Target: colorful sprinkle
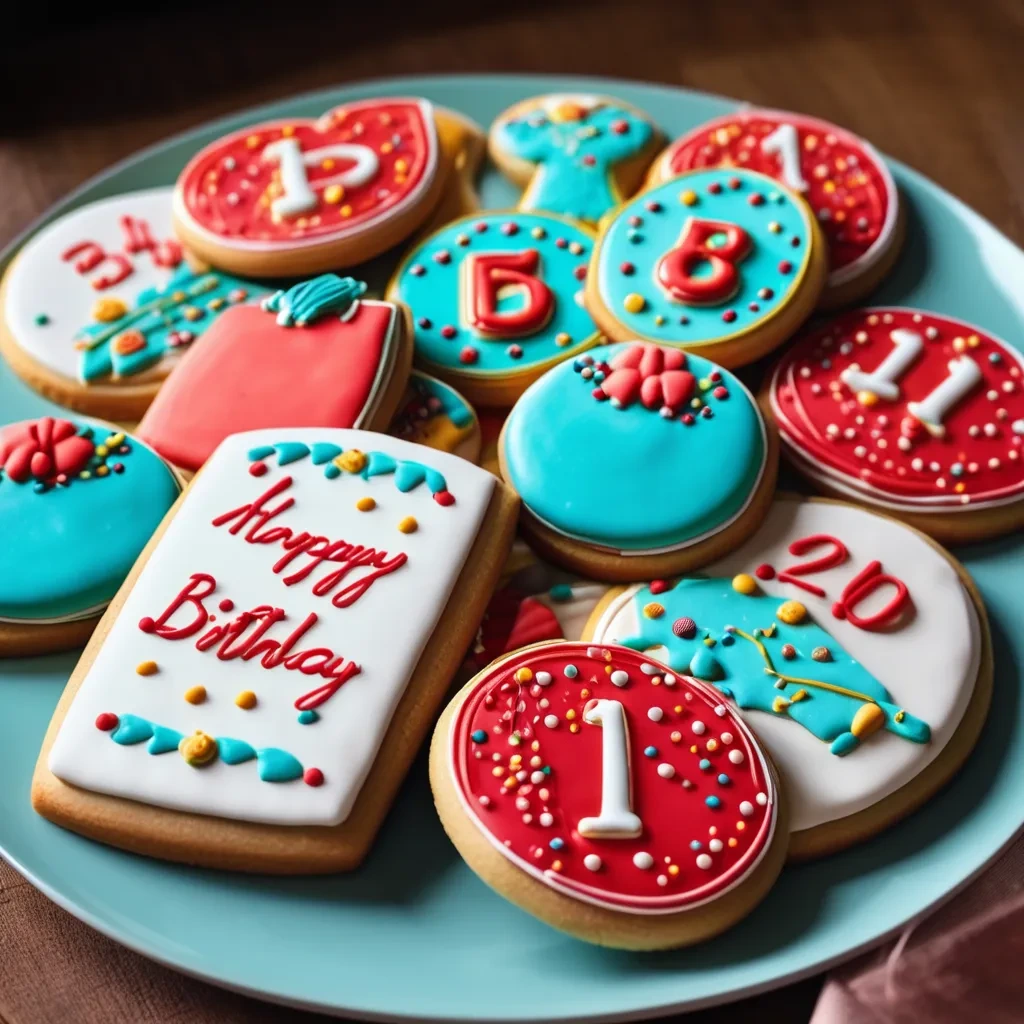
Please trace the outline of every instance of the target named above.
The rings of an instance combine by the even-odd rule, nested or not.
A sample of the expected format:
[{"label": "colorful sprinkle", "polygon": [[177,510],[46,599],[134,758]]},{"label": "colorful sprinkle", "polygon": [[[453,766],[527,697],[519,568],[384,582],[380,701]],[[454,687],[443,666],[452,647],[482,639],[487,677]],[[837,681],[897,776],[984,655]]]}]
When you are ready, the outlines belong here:
[{"label": "colorful sprinkle", "polygon": [[252,690],[243,690],[236,695],[234,703],[243,710],[250,710],[257,705],[257,696]]},{"label": "colorful sprinkle", "polygon": [[141,676],[149,676],[155,674],[158,670],[158,665],[155,661],[147,660],[138,664],[136,668],[136,673]]},{"label": "colorful sprinkle", "polygon": [[418,528],[418,522],[414,516],[405,516],[398,524],[398,530],[405,534],[415,533]]},{"label": "colorful sprinkle", "polygon": [[207,692],[205,686],[201,685],[196,685],[185,691],[184,698],[189,704],[198,705],[204,703],[207,698]]}]

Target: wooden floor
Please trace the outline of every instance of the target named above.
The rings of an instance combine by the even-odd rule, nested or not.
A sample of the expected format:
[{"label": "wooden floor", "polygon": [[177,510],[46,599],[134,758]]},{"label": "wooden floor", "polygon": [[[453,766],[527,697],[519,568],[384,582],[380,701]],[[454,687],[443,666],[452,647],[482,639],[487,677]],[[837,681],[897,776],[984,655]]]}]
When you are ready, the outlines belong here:
[{"label": "wooden floor", "polygon": [[[401,23],[379,3],[368,3],[363,14],[350,2],[309,5],[325,13],[295,17],[295,4],[202,5],[179,0],[173,12],[96,23],[96,4],[72,12],[42,0],[25,5],[0,41],[0,246],[56,200],[102,168],[165,136],[242,107],[303,91],[373,76],[435,72],[509,71],[596,74],[651,80],[735,96],[763,105],[798,109],[833,120],[868,137],[882,150],[919,169],[986,216],[1018,242],[1024,244],[1024,2],[1020,0],[778,0],[774,3],[737,0],[483,3],[477,13],[469,3],[416,2],[417,12]],[[78,924],[0,865],[0,1023],[189,1020],[191,1024],[312,1021],[319,1018],[258,1005],[152,966]],[[686,1018],[689,1024],[753,1020],[770,1024],[807,1021],[819,982],[813,979],[773,994]]]}]

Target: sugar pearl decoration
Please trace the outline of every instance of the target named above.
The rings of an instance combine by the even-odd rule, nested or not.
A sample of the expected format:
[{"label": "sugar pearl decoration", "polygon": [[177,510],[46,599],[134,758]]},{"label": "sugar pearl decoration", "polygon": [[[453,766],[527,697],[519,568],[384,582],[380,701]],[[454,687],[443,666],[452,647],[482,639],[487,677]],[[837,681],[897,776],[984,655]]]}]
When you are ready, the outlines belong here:
[{"label": "sugar pearl decoration", "polygon": [[584,866],[589,870],[593,872],[599,871],[603,865],[601,858],[595,854],[589,854],[584,857]]},{"label": "sugar pearl decoration", "polygon": [[709,845],[709,849],[713,852],[721,852],[724,846],[723,842],[719,839],[715,838],[710,840]]},{"label": "sugar pearl decoration", "polygon": [[553,815],[548,812],[544,812],[539,817],[539,824],[545,827],[549,827],[554,823]]},{"label": "sugar pearl decoration", "polygon": [[657,771],[660,777],[667,779],[673,778],[675,774],[675,768],[670,764],[666,763],[662,763],[658,765]]},{"label": "sugar pearl decoration", "polygon": [[729,752],[728,757],[730,762],[736,765],[742,764],[745,758],[743,752],[738,749],[734,749]]},{"label": "sugar pearl decoration", "polygon": [[535,676],[535,682],[544,687],[550,685],[552,681],[552,677],[550,673],[545,671],[538,671]]},{"label": "sugar pearl decoration", "polygon": [[647,715],[650,720],[654,722],[658,722],[662,720],[664,715],[663,709],[659,707],[651,707],[648,711]]},{"label": "sugar pearl decoration", "polygon": [[754,811],[754,805],[749,801],[742,801],[739,806],[740,813],[745,817],[752,815]]},{"label": "sugar pearl decoration", "polygon": [[707,854],[700,854],[696,859],[696,863],[697,867],[703,870],[709,870],[712,866],[712,858]]},{"label": "sugar pearl decoration", "polygon": [[611,673],[610,678],[611,683],[618,687],[623,687],[627,685],[629,681],[628,673],[623,670],[616,670]]},{"label": "sugar pearl decoration", "polygon": [[559,720],[557,716],[553,714],[550,714],[544,717],[544,725],[551,730],[557,727]]},{"label": "sugar pearl decoration", "polygon": [[693,722],[691,726],[691,730],[694,735],[703,735],[706,731],[706,727],[704,723],[698,720]]},{"label": "sugar pearl decoration", "polygon": [[653,866],[654,862],[653,856],[649,852],[642,851],[635,854],[633,858],[633,863],[638,869],[647,870]]}]

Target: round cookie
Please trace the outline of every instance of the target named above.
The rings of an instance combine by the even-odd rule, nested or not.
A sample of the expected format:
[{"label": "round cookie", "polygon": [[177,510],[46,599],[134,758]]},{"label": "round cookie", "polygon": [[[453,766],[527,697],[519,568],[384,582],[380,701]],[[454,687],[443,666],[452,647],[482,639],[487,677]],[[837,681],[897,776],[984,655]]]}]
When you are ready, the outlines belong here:
[{"label": "round cookie", "polygon": [[407,309],[396,303],[361,298],[367,285],[354,279],[325,274],[277,292],[259,304],[240,305],[224,314],[164,387],[139,424],[138,434],[172,464],[189,473],[199,469],[228,435],[258,428],[333,427],[385,428],[404,396],[412,359],[412,348]]},{"label": "round cookie", "polygon": [[419,371],[413,371],[410,376],[402,406],[392,420],[388,433],[396,437],[455,454],[472,462],[478,462],[481,449],[481,429],[475,411],[458,392],[442,382]]},{"label": "round cookie", "polygon": [[553,368],[526,392],[510,413],[499,442],[500,472],[524,502],[520,526],[530,542],[544,557],[590,578],[622,581],[669,575],[697,567],[738,545],[756,528],[770,502],[777,469],[777,440],[766,428],[753,398],[736,377],[705,359],[665,346],[637,342],[603,346]]},{"label": "round cookie", "polygon": [[794,112],[748,109],[704,123],[669,145],[650,168],[649,182],[655,185],[697,168],[740,166],[769,175],[804,197],[814,213],[828,243],[830,272],[819,305],[828,309],[855,301],[873,290],[893,267],[903,242],[905,219],[896,183],[880,154],[865,140],[834,124]]},{"label": "round cookie", "polygon": [[111,425],[95,422],[44,417],[0,427],[0,576],[0,657],[33,655],[72,648],[84,643],[164,516],[177,499],[181,484],[166,464],[149,448]]},{"label": "round cookie", "polygon": [[294,119],[254,125],[220,138],[196,154],[180,174],[174,191],[174,221],[179,236],[206,260],[232,271],[262,277],[311,275],[360,263],[401,242],[426,220],[441,197],[445,181],[432,105],[421,98],[385,98],[362,100],[329,110],[318,119]]},{"label": "round cookie", "polygon": [[959,769],[978,737],[990,702],[992,678],[991,644],[984,608],[972,581],[959,563],[926,536],[890,518],[845,503],[783,496],[776,500],[760,530],[739,549],[702,570],[702,576],[613,589],[593,613],[583,637],[597,643],[619,642],[665,661],[672,669],[703,677],[742,708],[779,769],[790,804],[792,835],[790,856],[800,858],[831,853],[872,836],[922,804]]},{"label": "round cookie", "polygon": [[492,211],[454,221],[412,249],[391,280],[386,294],[410,307],[414,320],[416,361],[424,370],[453,384],[474,403],[493,406],[510,405],[546,368],[597,343],[598,331],[582,303],[583,282],[594,246],[589,230],[565,218],[545,213]]},{"label": "round cookie", "polygon": [[0,284],[0,349],[18,376],[47,397],[72,409],[105,418],[133,421],[141,416],[166,377],[193,341],[226,309],[265,290],[224,273],[191,266],[171,227],[171,189],[159,188],[118,195],[81,206],[44,227],[24,244]]},{"label": "round cookie", "polygon": [[493,123],[489,136],[489,152],[501,171],[525,189],[520,201],[520,209],[549,211],[593,224],[635,191],[663,138],[645,113],[614,98],[579,94],[550,94],[522,100],[502,113]]},{"label": "round cookie", "polygon": [[797,195],[768,177],[747,169],[695,171],[639,194],[616,211],[602,227],[587,278],[586,305],[604,334],[615,340],[641,339],[679,346],[732,368],[752,362],[787,340],[814,309],[826,278],[826,254],[821,233],[808,207]]},{"label": "round cookie", "polygon": [[787,825],[772,766],[751,731],[708,684],[678,676],[634,651],[565,642],[530,646],[489,666],[460,691],[437,722],[430,754],[430,779],[441,822],[467,864],[500,894],[547,923],[587,942],[624,949],[659,949],[691,944],[716,935],[741,919],[764,897],[777,877],[785,857]]},{"label": "round cookie", "polygon": [[777,422],[787,453],[797,468],[822,490],[888,511],[944,542],[986,538],[1021,528],[1024,518],[1024,360],[1014,348],[986,331],[948,317],[912,309],[866,308],[851,311],[806,331],[790,346],[770,377],[761,401]]}]

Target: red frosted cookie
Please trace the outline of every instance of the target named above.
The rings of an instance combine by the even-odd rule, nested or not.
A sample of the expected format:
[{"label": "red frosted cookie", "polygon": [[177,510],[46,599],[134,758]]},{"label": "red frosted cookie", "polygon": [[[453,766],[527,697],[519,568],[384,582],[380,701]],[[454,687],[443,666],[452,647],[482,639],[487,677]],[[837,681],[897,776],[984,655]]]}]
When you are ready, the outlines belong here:
[{"label": "red frosted cookie", "polygon": [[1024,524],[1024,362],[1017,351],[990,333],[948,317],[907,309],[865,308],[846,313],[801,335],[777,365],[763,396],[779,426],[786,449],[796,466],[825,491],[854,499],[897,515],[941,540],[967,539],[1011,531]]},{"label": "red frosted cookie", "polygon": [[435,729],[430,768],[435,798],[444,826],[468,864],[502,895],[554,926],[591,942],[625,948],[663,948],[698,942],[734,924],[765,895],[780,870],[787,839],[773,768],[750,731],[710,685],[676,674],[632,649],[565,642],[526,647],[482,671],[454,698]]},{"label": "red frosted cookie", "polygon": [[406,311],[400,304],[360,298],[366,286],[361,282],[328,274],[278,292],[262,302],[239,305],[227,311],[191,348],[190,356],[168,380],[139,425],[139,435],[175,466],[195,472],[229,434],[253,429],[275,427],[359,427],[378,430],[387,426],[402,400],[411,362],[411,338]]},{"label": "red frosted cookie", "polygon": [[439,145],[432,106],[423,99],[386,98],[365,100],[334,108],[315,120],[298,118],[254,125],[220,138],[199,152],[182,171],[174,191],[175,228],[188,246],[218,267],[266,277],[314,273],[363,262],[402,240],[424,222],[439,199],[445,178],[438,161]]},{"label": "red frosted cookie", "polygon": [[891,269],[903,240],[903,218],[896,183],[879,153],[861,137],[828,122],[793,112],[749,109],[706,122],[670,144],[652,166],[648,182],[657,184],[694,169],[723,166],[747,168],[772,176],[803,196],[813,211],[828,241],[831,270],[820,305],[829,308],[856,300],[871,291]]}]

